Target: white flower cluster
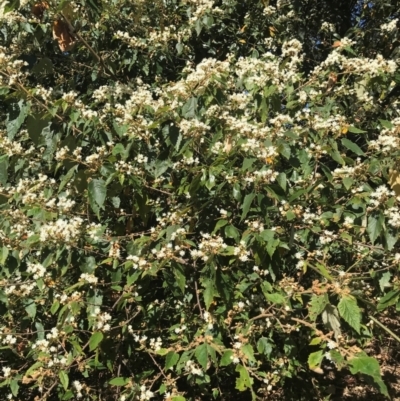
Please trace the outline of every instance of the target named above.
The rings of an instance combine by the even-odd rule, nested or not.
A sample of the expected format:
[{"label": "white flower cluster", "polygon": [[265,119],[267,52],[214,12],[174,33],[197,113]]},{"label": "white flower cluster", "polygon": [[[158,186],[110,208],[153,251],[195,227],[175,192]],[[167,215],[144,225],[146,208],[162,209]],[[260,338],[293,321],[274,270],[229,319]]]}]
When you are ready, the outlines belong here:
[{"label": "white flower cluster", "polygon": [[162,340],[159,336],[157,339],[153,338],[151,338],[149,342],[150,348],[156,351],[160,350],[162,346]]},{"label": "white flower cluster", "polygon": [[77,240],[78,236],[80,235],[83,222],[83,219],[79,217],[74,217],[69,220],[65,219],[59,219],[54,222],[50,222],[43,225],[40,229],[40,241],[43,242],[57,242],[55,243],[65,242],[68,244]]},{"label": "white flower cluster", "polygon": [[223,238],[219,236],[212,236],[207,233],[202,233],[202,238],[197,250],[192,250],[191,253],[192,258],[197,259],[195,258],[200,258],[204,261],[207,261],[211,255],[218,254],[221,250],[226,248],[228,246],[224,242]]},{"label": "white flower cluster", "polygon": [[388,198],[394,194],[394,192],[389,190],[386,186],[382,185],[375,189],[375,191],[370,194],[370,199],[369,203],[375,207],[376,207],[384,203]]},{"label": "white flower cluster", "polygon": [[333,232],[332,231],[324,230],[320,235],[319,239],[322,246],[323,245],[324,245],[332,242],[337,239],[337,235]]},{"label": "white flower cluster", "polygon": [[219,86],[218,81],[223,75],[228,74],[230,65],[229,61],[218,61],[215,59],[209,58],[203,60],[197,65],[195,70],[189,66],[186,68],[186,72],[190,72],[186,78],[176,83],[176,84],[169,88],[169,90],[172,95],[181,97],[184,99],[188,98],[190,94],[201,94],[212,83]]},{"label": "white flower cluster", "polygon": [[33,277],[35,280],[41,277],[44,277],[46,273],[46,269],[39,263],[35,263],[27,262],[27,272],[33,274]]},{"label": "white flower cluster", "polygon": [[83,390],[83,386],[78,380],[74,380],[72,384],[76,392],[76,396],[78,399],[83,397],[82,390]]},{"label": "white flower cluster", "polygon": [[251,252],[247,251],[247,247],[245,241],[240,241],[240,242],[239,246],[234,247],[233,254],[238,257],[240,261],[245,262],[250,259],[249,258],[250,253]]},{"label": "white flower cluster", "polygon": [[203,371],[198,367],[197,366],[192,360],[188,360],[186,363],[185,367],[185,371],[193,375],[202,376],[204,375]]},{"label": "white flower cluster", "polygon": [[331,23],[324,21],[321,26],[320,30],[322,31],[334,33],[336,30],[335,25]]},{"label": "white flower cluster", "polygon": [[105,332],[109,331],[111,328],[110,324],[106,322],[110,322],[112,318],[110,314],[106,312],[102,313],[100,313],[101,311],[99,307],[95,307],[92,313],[91,312],[91,317],[95,317],[97,321],[95,326],[97,330],[101,330]]},{"label": "white flower cluster", "polygon": [[206,310],[203,314],[203,319],[207,324],[208,331],[213,329],[214,321],[214,320],[211,314],[207,311]]},{"label": "white flower cluster", "polygon": [[147,401],[154,397],[154,393],[148,389],[147,390],[145,385],[142,385],[140,388],[141,393],[139,397],[140,400],[143,401]]},{"label": "white flower cluster", "polygon": [[97,284],[98,282],[98,278],[93,274],[86,273],[82,273],[79,280],[91,284]]},{"label": "white flower cluster", "polygon": [[395,228],[399,228],[400,226],[400,212],[399,208],[395,207],[392,207],[387,210],[386,209],[384,213],[388,218],[388,223],[391,227]]},{"label": "white flower cluster", "polygon": [[135,255],[130,255],[125,259],[128,261],[132,261],[133,263],[133,268],[136,269],[145,269],[150,266],[147,261],[143,258],[139,257]]},{"label": "white flower cluster", "polygon": [[396,18],[387,23],[383,24],[380,26],[381,30],[387,33],[390,33],[398,29],[397,28],[398,19]]}]

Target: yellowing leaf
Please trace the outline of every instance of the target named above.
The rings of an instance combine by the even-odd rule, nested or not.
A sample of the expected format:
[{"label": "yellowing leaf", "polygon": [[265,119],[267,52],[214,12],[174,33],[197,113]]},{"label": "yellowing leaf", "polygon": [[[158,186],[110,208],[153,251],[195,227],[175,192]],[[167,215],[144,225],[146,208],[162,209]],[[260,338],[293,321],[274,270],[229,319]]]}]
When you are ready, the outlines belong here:
[{"label": "yellowing leaf", "polygon": [[396,196],[400,196],[400,175],[399,171],[395,170],[390,170],[389,173],[389,184],[393,191],[395,192]]},{"label": "yellowing leaf", "polygon": [[276,28],[275,28],[271,26],[270,28],[269,26],[269,32],[271,37],[274,37],[277,31]]}]

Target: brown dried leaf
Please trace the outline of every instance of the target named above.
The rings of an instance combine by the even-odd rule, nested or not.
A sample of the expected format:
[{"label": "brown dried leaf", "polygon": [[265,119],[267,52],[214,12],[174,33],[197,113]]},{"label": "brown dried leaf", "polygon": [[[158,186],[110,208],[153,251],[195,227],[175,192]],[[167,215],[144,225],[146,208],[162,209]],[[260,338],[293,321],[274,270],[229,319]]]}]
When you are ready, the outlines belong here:
[{"label": "brown dried leaf", "polygon": [[53,38],[57,40],[61,51],[64,52],[72,49],[76,42],[74,37],[70,31],[67,23],[60,19],[53,22]]},{"label": "brown dried leaf", "polygon": [[33,5],[31,9],[32,14],[37,18],[41,20],[43,17],[44,11],[49,8],[49,6],[47,2],[43,1],[41,2],[39,2]]}]

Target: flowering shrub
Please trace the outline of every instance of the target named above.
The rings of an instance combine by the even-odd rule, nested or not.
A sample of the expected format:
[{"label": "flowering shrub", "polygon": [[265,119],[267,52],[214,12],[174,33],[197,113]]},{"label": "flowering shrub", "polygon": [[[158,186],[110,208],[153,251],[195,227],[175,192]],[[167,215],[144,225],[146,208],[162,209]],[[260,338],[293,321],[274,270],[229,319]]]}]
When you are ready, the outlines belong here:
[{"label": "flowering shrub", "polygon": [[346,2],[347,19],[341,19],[331,3],[309,2],[309,8],[292,1],[137,0],[9,1],[0,6],[0,110],[3,122],[0,128],[0,283],[1,397],[12,400],[128,400],[263,399],[281,398],[295,379],[310,381],[328,397],[321,375],[332,369],[367,375],[383,395],[389,395],[377,360],[366,349],[376,334],[400,340],[381,320],[385,314],[395,314],[400,307],[398,230],[400,226],[400,185],[397,163],[400,139],[398,32],[398,8],[382,0]]}]

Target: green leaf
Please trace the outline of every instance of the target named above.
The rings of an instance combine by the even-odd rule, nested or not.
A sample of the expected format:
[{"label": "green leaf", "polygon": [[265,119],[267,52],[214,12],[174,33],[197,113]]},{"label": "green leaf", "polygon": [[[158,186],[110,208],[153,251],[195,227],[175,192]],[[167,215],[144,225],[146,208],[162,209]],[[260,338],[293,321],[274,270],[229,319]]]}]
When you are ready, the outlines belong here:
[{"label": "green leaf", "polygon": [[381,311],[392,305],[396,304],[399,298],[400,294],[400,290],[392,290],[379,300],[379,302],[377,306],[378,311]]},{"label": "green leaf", "polygon": [[240,377],[236,379],[236,386],[235,388],[240,391],[244,391],[251,388],[252,382],[252,380],[248,372],[244,366],[240,364],[239,363],[236,367],[236,372],[239,372]]},{"label": "green leaf", "polygon": [[339,315],[336,307],[335,307],[331,305],[327,305],[322,313],[322,318],[323,322],[328,329],[333,330],[336,338],[340,335],[341,335],[340,324]]},{"label": "green leaf", "polygon": [[196,358],[201,367],[206,371],[208,359],[208,355],[207,344],[205,343],[203,343],[196,348],[195,353]]},{"label": "green leaf", "polygon": [[186,401],[186,398],[182,396],[174,396],[170,399],[173,401]]},{"label": "green leaf", "polygon": [[329,300],[327,294],[324,294],[319,296],[315,295],[312,296],[309,307],[309,317],[312,321],[316,321],[317,317],[322,313],[326,306],[327,305],[329,304]]},{"label": "green leaf", "polygon": [[350,150],[357,155],[361,156],[365,154],[359,146],[348,139],[347,138],[343,138],[341,141],[343,146]]},{"label": "green leaf", "polygon": [[36,362],[25,372],[25,376],[29,376],[30,375],[39,368],[43,366],[43,363],[41,362]]},{"label": "green leaf", "polygon": [[348,295],[344,295],[341,299],[338,305],[338,309],[341,316],[350,326],[360,334],[361,314],[360,308],[358,307],[357,302],[354,297]]},{"label": "green leaf", "polygon": [[242,171],[246,171],[249,170],[257,159],[255,158],[245,158],[243,161],[242,167]]},{"label": "green leaf", "polygon": [[37,309],[35,301],[32,299],[27,299],[25,302],[25,309],[27,313],[32,319],[35,318]]},{"label": "green leaf", "polygon": [[379,280],[379,285],[382,292],[388,287],[390,287],[390,281],[392,276],[389,270],[388,272],[384,272]]},{"label": "green leaf", "polygon": [[74,166],[65,174],[60,183],[58,191],[59,193],[71,179],[74,175],[77,170],[78,166],[76,166],[78,165]]},{"label": "green leaf", "polygon": [[203,296],[205,304],[206,310],[208,310],[214,299],[214,295],[215,291],[214,288],[214,284],[211,280],[207,280],[202,284],[206,287],[205,288],[203,291]]},{"label": "green leaf", "polygon": [[241,349],[241,350],[245,356],[246,356],[249,361],[255,363],[256,361],[254,357],[254,350],[250,343],[246,343],[248,344],[243,345]]},{"label": "green leaf", "polygon": [[344,177],[342,181],[344,186],[347,189],[345,190],[349,190],[352,186],[354,182],[353,178],[349,177]]},{"label": "green leaf", "polygon": [[89,341],[89,347],[90,351],[92,351],[96,349],[103,339],[104,336],[102,332],[94,332],[91,337]]},{"label": "green leaf", "polygon": [[225,227],[225,234],[228,238],[232,238],[238,241],[240,237],[240,234],[238,229],[232,225],[229,225]]},{"label": "green leaf", "polygon": [[257,349],[260,354],[269,355],[272,351],[272,345],[269,341],[269,339],[265,337],[260,337],[257,343]]},{"label": "green leaf", "polygon": [[197,98],[193,97],[186,102],[182,108],[182,114],[184,118],[189,119],[194,118],[196,117],[197,103]]},{"label": "green leaf", "polygon": [[59,373],[59,375],[60,381],[65,391],[66,390],[68,389],[69,381],[69,377],[67,373],[65,371],[61,370]]},{"label": "green leaf", "polygon": [[375,241],[379,236],[382,230],[383,226],[383,219],[381,215],[379,214],[378,216],[374,215],[370,215],[368,218],[368,223],[367,230],[372,243],[373,245]]},{"label": "green leaf", "polygon": [[105,183],[103,180],[99,179],[94,179],[92,180],[91,180],[88,186],[89,194],[89,201],[91,206],[93,210],[97,215],[99,208],[101,209],[103,207],[106,196],[106,188]]},{"label": "green leaf", "polygon": [[14,397],[16,397],[18,395],[19,387],[18,380],[14,379],[10,381],[10,389]]},{"label": "green leaf", "polygon": [[274,304],[283,304],[285,303],[285,299],[281,294],[277,293],[270,294],[266,293],[264,293],[265,298],[270,302]]},{"label": "green leaf", "polygon": [[179,359],[179,354],[173,351],[171,351],[166,355],[165,370],[166,371],[176,365]]},{"label": "green leaf", "polygon": [[4,155],[0,157],[0,184],[4,186],[7,182],[8,178],[8,171],[9,159],[8,155]]},{"label": "green leaf", "polygon": [[231,364],[232,362],[232,358],[234,354],[235,353],[231,350],[226,350],[228,351],[225,351],[220,361],[220,366],[227,366]]},{"label": "green leaf", "polygon": [[315,368],[320,366],[320,362],[321,363],[324,356],[323,352],[324,351],[320,350],[310,354],[308,358],[308,365],[311,370],[315,369]]},{"label": "green leaf", "polygon": [[19,113],[17,119],[9,120],[10,116],[9,114],[6,123],[7,131],[8,135],[8,139],[13,140],[23,123],[29,111],[29,104],[25,104],[23,100],[20,100],[18,103],[13,105],[14,108],[13,112],[15,113],[18,107]]},{"label": "green leaf", "polygon": [[8,257],[9,253],[9,249],[4,245],[3,246],[0,250],[1,254],[0,259],[0,263],[3,267]]},{"label": "green leaf", "polygon": [[362,353],[357,356],[349,361],[350,366],[350,370],[352,374],[361,373],[372,377],[375,382],[378,386],[382,394],[389,397],[388,391],[386,386],[382,380],[380,371],[380,367],[378,362],[375,358],[369,357]]},{"label": "green leaf", "polygon": [[125,377],[118,377],[111,379],[109,382],[110,385],[117,386],[124,386],[129,383],[130,379]]},{"label": "green leaf", "polygon": [[287,183],[287,178],[285,173],[283,172],[281,172],[278,176],[276,180],[280,187],[285,191],[286,191]]},{"label": "green leaf", "polygon": [[221,219],[222,220],[218,220],[212,233],[215,234],[220,228],[226,226],[224,225],[228,224],[228,222],[227,220]]},{"label": "green leaf", "polygon": [[245,217],[246,217],[250,209],[252,202],[256,195],[255,193],[252,193],[245,196],[244,201],[242,207],[243,213],[242,211],[241,220],[242,222]]},{"label": "green leaf", "polygon": [[354,133],[365,133],[368,132],[357,128],[353,126],[349,126],[348,129],[349,132]]}]

